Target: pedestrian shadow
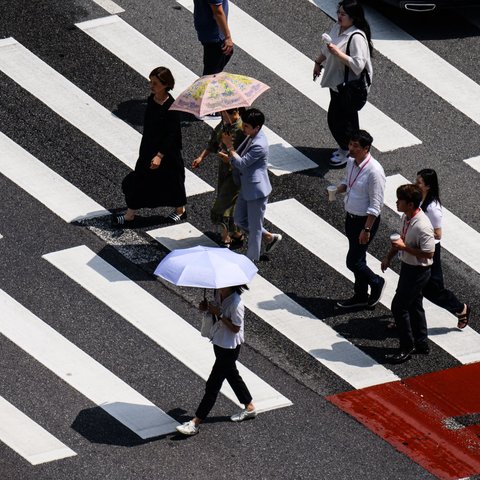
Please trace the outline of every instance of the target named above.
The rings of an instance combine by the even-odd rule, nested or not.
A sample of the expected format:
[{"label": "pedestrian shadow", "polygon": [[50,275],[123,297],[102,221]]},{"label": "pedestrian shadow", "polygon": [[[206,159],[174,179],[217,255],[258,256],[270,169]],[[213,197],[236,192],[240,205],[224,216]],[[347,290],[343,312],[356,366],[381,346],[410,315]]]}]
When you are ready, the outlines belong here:
[{"label": "pedestrian shadow", "polygon": [[167,435],[143,439],[109,414],[102,408],[98,406],[82,410],[76,417],[71,426],[75,431],[81,435],[87,440],[92,443],[120,446],[131,447],[142,445],[161,438],[165,438]]},{"label": "pedestrian shadow", "polygon": [[[360,348],[356,347],[363,355],[356,350],[352,350],[352,344],[345,340],[332,344],[331,349],[326,349],[322,348],[309,350],[309,353],[315,358],[321,361],[340,363],[358,367],[366,368],[376,366],[379,361],[375,359],[372,353],[375,353],[375,348],[365,347]],[[376,357],[379,358],[382,356],[378,351]],[[383,352],[387,349],[383,348],[381,349],[377,349]]]},{"label": "pedestrian shadow", "polygon": [[258,307],[268,311],[283,310],[302,317],[309,317],[315,320],[323,321],[321,319],[329,318],[334,308],[334,302],[328,299],[324,299],[320,297],[302,297],[297,295],[292,292],[283,293],[283,292],[270,299],[268,299],[258,302]]},{"label": "pedestrian shadow", "polygon": [[[436,327],[428,328],[428,336],[444,335],[453,331],[458,332],[460,331],[457,327],[456,325],[452,325],[452,327]],[[427,325],[428,323],[428,317],[427,319]],[[452,320],[453,324],[454,320]]]},{"label": "pedestrian shadow", "polygon": [[138,129],[143,127],[145,111],[146,109],[147,103],[146,99],[131,99],[118,104],[116,109],[112,113],[119,118],[130,124]]}]

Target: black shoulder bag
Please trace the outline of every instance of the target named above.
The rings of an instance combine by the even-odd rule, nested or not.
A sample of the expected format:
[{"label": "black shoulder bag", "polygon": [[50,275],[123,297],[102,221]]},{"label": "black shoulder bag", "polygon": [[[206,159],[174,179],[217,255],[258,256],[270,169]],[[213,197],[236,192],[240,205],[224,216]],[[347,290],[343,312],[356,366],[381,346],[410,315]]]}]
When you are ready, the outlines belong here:
[{"label": "black shoulder bag", "polygon": [[[361,110],[367,101],[368,90],[367,89],[371,84],[371,80],[366,68],[362,72],[359,79],[348,81],[349,72],[349,68],[346,64],[345,68],[344,83],[337,85],[337,91],[341,94],[342,98],[349,106],[353,106],[357,112]],[[350,56],[350,45],[352,38],[355,34],[359,34],[363,36],[360,32],[355,32],[350,35],[347,43],[346,54]]]}]

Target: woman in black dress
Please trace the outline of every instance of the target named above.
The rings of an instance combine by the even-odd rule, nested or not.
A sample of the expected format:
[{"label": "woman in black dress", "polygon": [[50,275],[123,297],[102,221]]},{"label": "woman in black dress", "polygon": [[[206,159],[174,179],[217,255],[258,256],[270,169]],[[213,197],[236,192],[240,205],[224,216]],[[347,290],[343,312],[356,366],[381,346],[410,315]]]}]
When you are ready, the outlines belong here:
[{"label": "woman in black dress", "polygon": [[149,75],[152,94],[148,98],[144,121],[144,129],[140,147],[139,156],[134,170],[125,177],[122,183],[122,189],[125,195],[127,210],[124,214],[112,216],[112,223],[117,226],[128,226],[134,220],[136,211],[141,208],[153,208],[163,206],[170,206],[175,208],[167,218],[174,223],[186,219],[185,205],[186,201],[184,164],[181,153],[182,143],[179,113],[168,109],[174,100],[169,92],[174,86],[174,79],[169,69],[165,67],[157,67]]}]

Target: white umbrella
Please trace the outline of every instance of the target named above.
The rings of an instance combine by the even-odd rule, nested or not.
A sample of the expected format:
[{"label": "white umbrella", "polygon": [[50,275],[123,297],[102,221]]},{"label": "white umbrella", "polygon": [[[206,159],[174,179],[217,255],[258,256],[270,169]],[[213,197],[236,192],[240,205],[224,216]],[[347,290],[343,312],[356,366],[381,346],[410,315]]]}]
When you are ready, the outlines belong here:
[{"label": "white umbrella", "polygon": [[154,274],[176,285],[205,288],[220,288],[246,284],[250,282],[258,270],[256,266],[246,256],[235,253],[228,249],[219,247],[211,247],[197,246],[191,248],[174,250],[163,259],[157,267]]}]

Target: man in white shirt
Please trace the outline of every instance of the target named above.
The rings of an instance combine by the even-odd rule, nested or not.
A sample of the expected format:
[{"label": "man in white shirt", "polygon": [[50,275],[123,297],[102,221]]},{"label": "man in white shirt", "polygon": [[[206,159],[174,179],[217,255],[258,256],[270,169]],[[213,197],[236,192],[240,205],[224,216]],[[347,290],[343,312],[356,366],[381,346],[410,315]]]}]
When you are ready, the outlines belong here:
[{"label": "man in white shirt", "polygon": [[[383,168],[372,156],[370,152],[373,139],[369,133],[363,130],[358,130],[350,135],[348,164],[345,178],[337,187],[337,192],[345,194],[345,204],[346,216],[345,229],[349,244],[349,248],[346,261],[347,266],[355,275],[354,297],[336,303],[341,308],[362,308],[375,306],[381,298],[386,281],[367,266],[366,257],[368,246],[373,239],[380,223],[380,214],[384,201],[384,192],[386,180]],[[370,295],[367,293],[370,286]]]},{"label": "man in white shirt", "polygon": [[397,353],[385,356],[388,362],[397,364],[402,363],[410,359],[413,353],[426,354],[430,352],[428,341],[427,323],[423,306],[423,290],[430,278],[430,268],[433,263],[435,248],[434,230],[426,214],[419,208],[422,197],[422,193],[418,185],[408,184],[397,188],[397,210],[403,213],[401,238],[393,241],[389,252],[382,262],[381,268],[383,272],[388,268],[393,257],[398,254],[402,263],[396,293],[392,301],[391,309],[397,328],[400,344]]}]

